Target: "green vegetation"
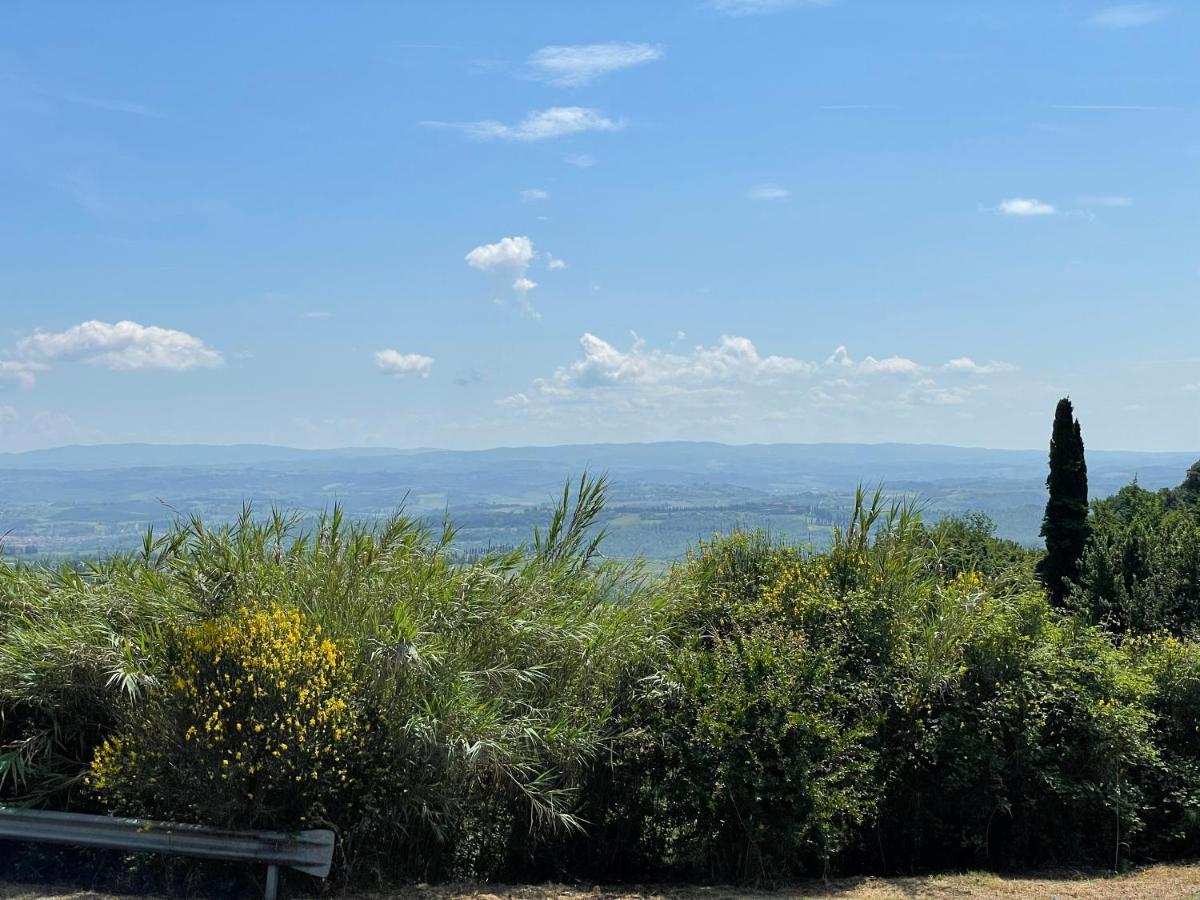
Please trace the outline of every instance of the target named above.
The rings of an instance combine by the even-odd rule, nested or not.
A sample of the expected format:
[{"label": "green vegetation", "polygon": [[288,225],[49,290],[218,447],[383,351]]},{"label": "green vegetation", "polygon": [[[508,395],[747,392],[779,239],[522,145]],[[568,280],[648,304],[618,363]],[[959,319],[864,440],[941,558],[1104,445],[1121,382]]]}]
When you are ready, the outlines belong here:
[{"label": "green vegetation", "polygon": [[1070,399],[1064,398],[1057,403],[1050,446],[1049,471],[1046,483],[1049,495],[1040,533],[1045,540],[1046,554],[1039,564],[1039,572],[1049,591],[1053,603],[1061,605],[1073,582],[1078,580],[1080,561],[1089,537],[1087,469],[1079,421],[1075,419]]},{"label": "green vegetation", "polygon": [[338,873],[357,884],[457,877],[766,879],[839,873],[1060,864],[1109,866],[1197,855],[1200,848],[1200,646],[1195,640],[1200,542],[1200,466],[1178,488],[1152,494],[1134,485],[1092,507],[1090,538],[1063,608],[1051,603],[1037,570],[1041,555],[1001,538],[983,515],[924,522],[917,506],[858,491],[851,515],[823,553],[748,531],[713,537],[662,575],[602,557],[605,482],[585,478],[568,491],[528,547],[465,557],[453,549],[455,534],[397,516],[379,528],[348,524],[337,508],[314,525],[278,513],[211,530],[194,518],[131,553],[75,570],[0,564],[0,800],[278,829],[324,823],[339,831]]},{"label": "green vegetation", "polygon": [[1152,633],[1162,629],[1178,635],[1194,635],[1200,622],[1200,462],[1191,466],[1183,483],[1176,488],[1149,492],[1134,482],[1113,496],[1093,503],[1091,519],[1092,538],[1082,558],[1079,575],[1071,595],[1071,604],[1090,619],[1116,632]]}]

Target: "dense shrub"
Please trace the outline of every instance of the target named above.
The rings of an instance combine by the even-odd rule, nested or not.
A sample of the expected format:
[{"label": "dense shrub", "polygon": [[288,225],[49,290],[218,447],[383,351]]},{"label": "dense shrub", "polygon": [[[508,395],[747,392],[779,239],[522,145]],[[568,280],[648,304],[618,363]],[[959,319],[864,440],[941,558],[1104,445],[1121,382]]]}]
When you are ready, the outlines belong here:
[{"label": "dense shrub", "polygon": [[1153,680],[1099,631],[1051,609],[1024,555],[1016,554],[987,578],[963,563],[963,550],[943,543],[955,529],[924,529],[911,508],[882,509],[878,496],[861,500],[851,524],[826,555],[808,557],[753,536],[737,535],[708,544],[675,576],[677,643],[637,711],[638,734],[617,770],[641,791],[625,790],[641,825],[602,835],[637,844],[624,855],[693,876],[728,878],[822,873],[830,868],[888,870],[898,868],[1029,864],[1053,860],[1109,864],[1148,844],[1165,792]]},{"label": "dense shrub", "polygon": [[1192,498],[1191,477],[1175,491],[1150,492],[1134,484],[1126,487],[1112,497],[1092,504],[1092,536],[1081,562],[1079,579],[1070,601],[1088,617],[1115,632],[1151,633],[1163,628],[1177,634],[1196,633],[1200,626],[1200,502]]},{"label": "dense shrub", "polygon": [[368,725],[361,708],[361,692],[340,650],[297,611],[271,607],[260,610],[247,609],[183,629],[169,639],[168,663],[159,688],[151,693],[149,700],[130,709],[127,723],[98,746],[86,781],[106,806],[115,811],[179,821],[247,828],[298,828],[317,822],[347,821],[346,804],[363,773]]}]

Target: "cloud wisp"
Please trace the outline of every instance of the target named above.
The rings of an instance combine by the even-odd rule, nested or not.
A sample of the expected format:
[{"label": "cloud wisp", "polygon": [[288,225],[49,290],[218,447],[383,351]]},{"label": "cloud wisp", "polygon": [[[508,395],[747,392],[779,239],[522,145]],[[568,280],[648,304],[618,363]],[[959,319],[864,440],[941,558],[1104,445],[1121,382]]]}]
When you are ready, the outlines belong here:
[{"label": "cloud wisp", "polygon": [[718,12],[725,15],[733,17],[755,16],[778,12],[791,8],[808,7],[816,7],[828,5],[834,0],[711,0],[710,6]]},{"label": "cloud wisp", "polygon": [[1079,198],[1079,202],[1084,206],[1115,208],[1125,208],[1133,206],[1133,201],[1130,197],[1118,195],[1094,195]]},{"label": "cloud wisp", "polygon": [[36,372],[46,368],[42,365],[18,360],[0,360],[0,388],[11,386],[27,389],[33,387],[36,382]]},{"label": "cloud wisp", "polygon": [[476,140],[495,140],[519,142],[536,142],[589,132],[614,132],[623,128],[625,123],[610,118],[597,109],[577,106],[564,106],[532,111],[517,123],[510,124],[495,120],[485,120],[463,123],[428,121],[421,123],[428,126],[459,129]]},{"label": "cloud wisp", "polygon": [[528,64],[537,72],[539,77],[555,85],[571,87],[583,86],[608,73],[652,62],[662,58],[663,50],[660,46],[646,43],[622,42],[610,42],[582,45],[551,45],[540,48],[528,57]]},{"label": "cloud wisp", "polygon": [[1057,211],[1053,205],[1035,198],[1016,197],[1003,200],[995,207],[995,211],[1005,216],[1022,217],[1033,217],[1054,215]]},{"label": "cloud wisp", "polygon": [[1130,104],[1096,104],[1055,104],[1049,108],[1060,110],[1089,111],[1151,111],[1156,110],[1160,107],[1150,105]]},{"label": "cloud wisp", "polygon": [[749,199],[760,201],[776,202],[788,199],[790,195],[790,191],[786,188],[776,183],[764,183],[752,186],[747,193]]},{"label": "cloud wisp", "polygon": [[1153,24],[1162,19],[1165,13],[1162,7],[1147,3],[1131,3],[1111,6],[1097,12],[1085,21],[1092,27],[1111,29],[1124,29],[1141,27]]}]

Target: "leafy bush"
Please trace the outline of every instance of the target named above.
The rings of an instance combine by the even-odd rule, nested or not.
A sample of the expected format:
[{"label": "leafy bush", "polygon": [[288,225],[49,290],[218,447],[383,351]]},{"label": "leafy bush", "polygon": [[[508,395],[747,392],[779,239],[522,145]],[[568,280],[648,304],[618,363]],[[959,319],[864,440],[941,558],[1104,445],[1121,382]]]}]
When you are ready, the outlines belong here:
[{"label": "leafy bush", "polygon": [[855,514],[828,554],[807,557],[754,536],[738,535],[709,543],[675,577],[677,646],[637,708],[641,731],[618,768],[639,790],[625,789],[641,827],[605,836],[638,844],[625,855],[686,874],[719,878],[821,873],[833,867],[860,869],[1028,864],[1054,860],[1109,863],[1143,846],[1163,789],[1150,677],[1130,664],[1104,633],[1051,610],[1026,561],[998,567],[990,578],[963,564],[962,548],[946,545],[947,530],[924,528],[911,506],[883,507],[880,496],[860,496]]},{"label": "leafy bush", "polygon": [[1149,492],[1133,484],[1111,497],[1092,504],[1092,537],[1080,565],[1080,580],[1071,597],[1073,605],[1093,620],[1116,632],[1150,633],[1164,628],[1176,634],[1195,633],[1200,627],[1200,504],[1190,500],[1187,481],[1178,491]]},{"label": "leafy bush", "polygon": [[107,808],[118,812],[229,827],[294,828],[317,822],[344,821],[347,801],[361,771],[367,731],[357,684],[339,648],[296,611],[272,607],[259,610],[246,609],[186,628],[170,638],[169,661],[160,687],[130,711],[126,725],[98,746],[86,781]]}]

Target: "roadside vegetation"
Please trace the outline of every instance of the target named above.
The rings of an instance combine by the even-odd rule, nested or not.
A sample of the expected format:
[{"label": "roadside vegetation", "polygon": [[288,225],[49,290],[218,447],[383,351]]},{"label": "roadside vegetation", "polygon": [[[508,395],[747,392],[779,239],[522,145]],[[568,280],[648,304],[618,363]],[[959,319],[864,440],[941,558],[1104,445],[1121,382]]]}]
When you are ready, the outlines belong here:
[{"label": "roadside vegetation", "polygon": [[53,570],[0,562],[0,802],[254,828],[334,827],[339,835],[336,879],[359,886],[456,879],[775,881],[801,877],[1065,865],[1109,868],[1200,856],[1200,466],[1176,490],[1152,495],[1133,486],[1085,511],[1087,539],[1072,574],[1047,591],[1044,555],[996,538],[984,516],[923,523],[918,507],[860,490],[852,517],[822,554],[746,532],[712,538],[663,576],[602,557],[603,537],[593,526],[604,502],[605,481],[585,477],[564,493],[551,522],[525,548],[464,559],[452,552],[453,528],[433,532],[400,515],[381,528],[357,527],[334,510],[311,529],[279,512],[212,531],[196,518],[161,536],[148,535],[142,551],[83,567]]}]

